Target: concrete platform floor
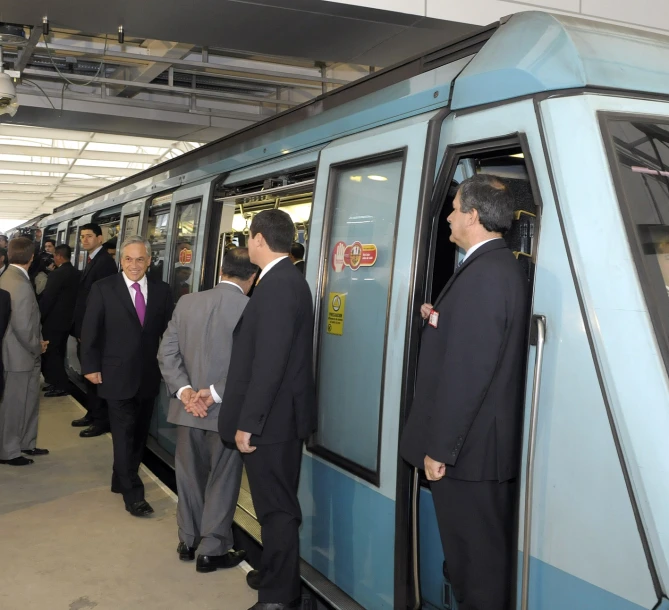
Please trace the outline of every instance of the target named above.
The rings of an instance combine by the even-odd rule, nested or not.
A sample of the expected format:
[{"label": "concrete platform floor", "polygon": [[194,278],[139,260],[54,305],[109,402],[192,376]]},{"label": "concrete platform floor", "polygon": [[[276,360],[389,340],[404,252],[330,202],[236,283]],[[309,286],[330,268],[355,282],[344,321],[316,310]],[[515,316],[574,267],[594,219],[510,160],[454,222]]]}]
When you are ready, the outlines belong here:
[{"label": "concrete platform floor", "polygon": [[257,601],[256,593],[246,586],[245,572],[251,568],[245,563],[236,568],[207,574],[196,574],[194,562],[180,562],[177,555],[176,498],[145,471],[140,472],[146,487],[146,497],[157,512],[150,518],[134,518],[125,511],[122,498],[109,491],[112,458],[111,439],[107,436],[83,440],[69,422],[82,415],[82,409],[71,397],[42,399],[37,446],[51,450],[50,456],[36,457],[33,465],[22,467],[0,466],[0,610],[157,610],[186,609],[247,610]]}]

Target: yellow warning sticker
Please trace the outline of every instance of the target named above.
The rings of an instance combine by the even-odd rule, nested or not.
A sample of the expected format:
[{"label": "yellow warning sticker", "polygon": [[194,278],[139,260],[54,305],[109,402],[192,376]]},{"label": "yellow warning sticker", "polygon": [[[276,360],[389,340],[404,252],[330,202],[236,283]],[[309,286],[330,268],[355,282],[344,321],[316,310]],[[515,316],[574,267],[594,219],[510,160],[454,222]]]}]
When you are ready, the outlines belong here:
[{"label": "yellow warning sticker", "polygon": [[327,333],[335,335],[343,335],[345,312],[346,293],[338,293],[330,292],[328,300]]}]

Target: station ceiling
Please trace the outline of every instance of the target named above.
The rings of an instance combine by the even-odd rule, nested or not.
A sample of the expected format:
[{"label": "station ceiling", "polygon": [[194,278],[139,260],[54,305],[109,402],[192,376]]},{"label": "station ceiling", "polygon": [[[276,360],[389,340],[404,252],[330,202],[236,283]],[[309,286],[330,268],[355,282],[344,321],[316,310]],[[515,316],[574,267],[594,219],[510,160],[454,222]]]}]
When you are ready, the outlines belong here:
[{"label": "station ceiling", "polygon": [[[2,43],[5,69],[21,71],[18,88],[20,107],[15,117],[0,115],[0,218],[31,219],[112,181],[245,127],[389,65],[448,42],[476,29],[476,26],[319,0],[141,0],[71,0],[55,3],[48,0],[23,0],[0,4],[0,23],[24,26],[25,41],[18,45]],[[49,33],[44,35],[42,19],[48,17]],[[118,41],[118,28],[123,25],[124,41]]]}]

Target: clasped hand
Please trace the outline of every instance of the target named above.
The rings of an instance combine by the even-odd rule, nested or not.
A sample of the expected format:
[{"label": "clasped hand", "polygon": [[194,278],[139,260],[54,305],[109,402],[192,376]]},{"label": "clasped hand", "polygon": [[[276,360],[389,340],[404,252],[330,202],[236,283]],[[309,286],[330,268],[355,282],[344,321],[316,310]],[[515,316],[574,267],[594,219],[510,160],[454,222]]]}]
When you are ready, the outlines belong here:
[{"label": "clasped hand", "polygon": [[208,409],[214,402],[214,400],[209,389],[204,389],[197,391],[191,388],[185,388],[181,394],[181,400],[186,411],[194,416],[203,418],[207,416]]}]

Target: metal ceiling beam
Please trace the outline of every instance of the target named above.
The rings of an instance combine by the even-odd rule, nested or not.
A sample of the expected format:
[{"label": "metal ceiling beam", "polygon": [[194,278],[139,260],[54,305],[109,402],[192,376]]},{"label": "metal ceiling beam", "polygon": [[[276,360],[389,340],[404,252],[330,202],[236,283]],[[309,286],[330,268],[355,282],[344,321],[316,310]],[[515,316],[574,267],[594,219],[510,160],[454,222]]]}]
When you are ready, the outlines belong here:
[{"label": "metal ceiling beam", "polygon": [[[207,62],[181,59],[170,59],[167,63],[174,67],[181,67],[193,69],[207,69],[221,71],[227,74],[238,74],[242,75],[249,74],[298,81],[324,83],[340,85],[350,82],[346,80],[325,77],[318,75],[297,74],[275,70],[243,67],[212,61]],[[73,56],[82,55],[98,57],[103,56],[103,48],[90,47],[86,48],[78,46],[56,43],[49,43],[49,50],[62,51]],[[155,60],[150,55],[127,51],[123,52],[107,50],[104,54],[105,58],[145,63]],[[44,43],[39,43],[37,48],[45,48]],[[163,61],[158,56],[157,61]]]},{"label": "metal ceiling beam", "polygon": [[[33,194],[52,193],[55,185],[36,185],[6,184],[0,183],[0,194],[16,194],[20,193],[24,194],[31,193]],[[95,187],[77,187],[62,184],[58,191],[59,194],[77,196],[95,191]]]},{"label": "metal ceiling beam", "polygon": [[[16,155],[36,157],[55,158],[81,159],[120,162],[132,162],[150,164],[160,157],[163,153],[156,154],[142,153],[127,153],[89,150],[81,151],[79,149],[65,148],[57,148],[33,146],[15,145],[4,145],[0,144],[0,155]],[[2,136],[2,132],[0,130],[0,140]]]},{"label": "metal ceiling beam", "polygon": [[56,164],[21,162],[14,161],[10,162],[4,161],[0,163],[0,169],[15,171],[22,171],[45,172],[61,175],[67,173],[87,174],[94,176],[111,176],[128,177],[142,170],[133,169],[84,166],[74,166],[70,171],[69,164]]},{"label": "metal ceiling beam", "polygon": [[59,205],[70,201],[76,199],[79,195],[67,196],[45,196],[38,193],[14,193],[3,198],[2,209],[3,209],[7,206],[12,206],[12,201],[21,202],[41,202],[48,200],[55,202],[55,205]]},{"label": "metal ceiling beam", "polygon": [[[25,186],[29,187],[30,185],[41,186],[47,186],[60,183],[61,178],[53,176],[44,176],[22,175],[13,173],[7,174],[0,173],[0,190],[8,185]],[[63,186],[70,186],[77,189],[81,188],[89,191],[112,185],[114,180],[75,178],[71,178],[67,177],[63,182]],[[4,169],[0,163],[0,170]]]},{"label": "metal ceiling beam", "polygon": [[33,54],[42,34],[42,25],[33,27],[28,41],[20,53],[17,60],[14,65],[14,70],[21,71],[26,67]]},{"label": "metal ceiling beam", "polygon": [[[156,57],[156,62],[133,66],[129,68],[118,68],[111,77],[114,78],[123,78],[138,83],[150,83],[171,66],[170,62],[166,63],[162,59],[182,59],[190,53],[192,49],[192,45],[170,42],[165,42],[157,40],[147,40],[140,46],[149,50],[152,57]],[[138,92],[127,87],[111,89],[116,97],[133,97]]]},{"label": "metal ceiling beam", "polygon": [[[119,85],[153,91],[191,95],[222,100],[233,103],[250,103],[292,107],[300,104],[297,102],[267,98],[262,98],[244,95],[222,93],[199,88],[174,87],[150,83],[140,84],[121,79],[97,78],[94,85]],[[61,77],[56,73],[32,68],[28,68],[23,71],[24,75],[36,76],[47,79],[61,81]],[[91,79],[88,75],[67,74],[67,79],[84,83],[89,83]]]}]

